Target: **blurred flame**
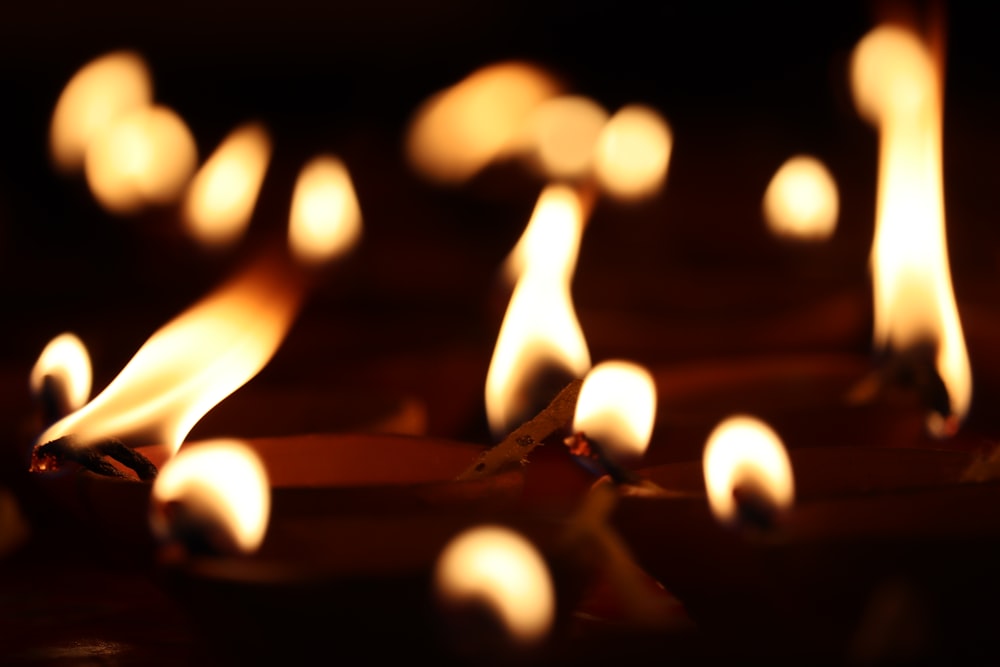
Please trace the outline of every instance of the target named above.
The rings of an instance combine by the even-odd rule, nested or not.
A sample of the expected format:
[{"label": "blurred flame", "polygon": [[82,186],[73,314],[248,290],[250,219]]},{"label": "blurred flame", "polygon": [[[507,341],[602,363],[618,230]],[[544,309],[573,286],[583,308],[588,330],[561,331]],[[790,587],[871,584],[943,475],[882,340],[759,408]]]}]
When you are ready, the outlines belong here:
[{"label": "blurred flame", "polygon": [[197,159],[197,150],[193,136],[183,120],[172,110],[158,106],[137,109],[119,118],[95,137],[87,149],[85,161],[85,173],[92,192],[101,204],[111,212],[123,214],[134,212],[146,204],[162,204],[171,202],[178,197],[194,171]]},{"label": "blurred flame", "polygon": [[214,247],[229,245],[241,237],[250,221],[270,159],[272,147],[269,135],[265,127],[258,123],[249,123],[238,128],[229,134],[196,174],[187,191],[185,203],[185,221],[189,232],[203,245]]},{"label": "blurred flame", "polygon": [[71,412],[77,410],[85,404],[90,396],[92,380],[92,369],[89,355],[85,345],[74,333],[63,333],[50,341],[43,350],[31,371],[29,381],[32,392],[37,396],[43,392],[47,376],[56,384],[56,389],[60,394],[59,399],[62,403],[62,407]]},{"label": "blurred flame", "polygon": [[605,126],[598,140],[594,168],[598,183],[608,194],[623,200],[638,200],[655,194],[662,186],[665,180],[672,150],[673,137],[669,125],[657,111],[641,105],[628,105],[616,112]]},{"label": "blurred flame", "polygon": [[527,388],[543,370],[555,366],[565,369],[572,377],[582,377],[590,367],[589,351],[572,303],[571,283],[581,240],[584,218],[583,204],[575,191],[568,186],[548,186],[542,193],[526,230],[509,261],[509,270],[519,274],[498,337],[486,379],[485,404],[490,427],[495,435],[502,435],[524,415]]},{"label": "blurred flame", "polygon": [[323,155],[314,159],[303,167],[298,177],[293,195],[289,225],[289,243],[293,254],[302,264],[315,265],[345,253],[356,243],[361,233],[361,213],[349,172],[341,160],[335,157]]},{"label": "blurred flame", "polygon": [[483,67],[452,86],[436,94],[424,102],[413,117],[408,131],[406,148],[409,160],[416,170],[429,179],[446,184],[456,184],[466,181],[505,151],[510,149],[529,115],[541,102],[558,94],[561,88],[548,73],[533,65],[521,62],[502,62]]},{"label": "blurred flame", "polygon": [[826,166],[816,158],[805,155],[797,155],[788,159],[776,172],[765,192],[763,205],[765,218],[771,232],[778,236],[807,240],[827,240],[835,231],[839,210],[839,197],[836,183]]},{"label": "blurred flame", "polygon": [[597,365],[586,375],[577,400],[573,425],[574,432],[581,432],[602,446],[606,454],[616,460],[638,459],[643,455],[649,443],[654,425],[656,410],[656,392],[655,383],[649,372],[641,366],[627,361],[606,361]]},{"label": "blurred flame", "polygon": [[904,28],[884,25],[870,32],[858,43],[852,58],[852,85],[859,112],[879,127],[880,155],[876,232],[871,255],[875,309],[874,339],[877,345],[903,351],[928,341],[937,345],[936,367],[949,392],[952,415],[948,420],[933,414],[927,426],[938,436],[950,433],[968,412],[972,395],[971,371],[951,282],[945,230],[942,167],[942,126],[943,102],[941,69],[927,45],[916,34]]},{"label": "blurred flame", "polygon": [[50,127],[50,148],[56,166],[67,171],[83,167],[84,156],[92,141],[120,117],[139,108],[151,105],[153,93],[151,75],[146,63],[139,54],[128,51],[119,51],[104,55],[86,64],[70,79],[57,101]]},{"label": "blurred flame", "polygon": [[722,522],[732,522],[738,517],[738,509],[733,493],[736,487],[747,486],[764,495],[776,509],[789,508],[794,500],[794,478],[789,458],[781,440],[768,425],[758,419],[747,416],[735,416],[727,419],[717,426],[710,435],[703,456],[703,469],[708,497],[713,514]]},{"label": "blurred flame", "polygon": [[137,444],[165,443],[177,449],[189,431],[207,411],[254,376],[271,358],[290,327],[302,298],[302,287],[292,281],[289,272],[269,261],[257,262],[153,334],[106,389],[85,406],[50,427],[38,440],[42,443],[73,434],[78,445],[85,446],[107,437],[127,438]]},{"label": "blurred flame", "polygon": [[[154,534],[165,540],[182,531],[192,529],[191,525],[177,526],[175,522],[190,523],[209,533],[216,543],[234,546],[239,553],[251,553],[257,550],[264,538],[268,524],[271,498],[268,477],[264,466],[256,452],[240,440],[215,440],[184,447],[162,467],[153,483],[150,521]],[[182,505],[184,517],[179,517],[173,505]]]},{"label": "blurred flame", "polygon": [[435,587],[438,595],[447,603],[479,602],[488,605],[495,613],[515,642],[524,645],[537,643],[547,635],[553,623],[555,611],[555,591],[549,572],[543,559],[531,543],[519,534],[507,528],[489,525],[469,529],[453,539],[440,554],[435,571]]},{"label": "blurred flame", "polygon": [[599,137],[609,117],[607,111],[591,98],[567,95],[545,100],[533,110],[526,122],[524,150],[528,151],[537,162],[543,174],[552,179],[566,179],[582,177],[589,172],[592,166],[595,148]]}]

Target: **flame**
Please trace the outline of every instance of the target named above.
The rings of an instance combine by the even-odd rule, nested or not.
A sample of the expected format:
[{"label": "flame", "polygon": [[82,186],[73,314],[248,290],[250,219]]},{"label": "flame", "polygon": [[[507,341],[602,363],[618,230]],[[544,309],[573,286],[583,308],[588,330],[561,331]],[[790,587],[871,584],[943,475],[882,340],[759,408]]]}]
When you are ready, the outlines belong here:
[{"label": "flame", "polygon": [[[165,540],[180,532],[196,527],[207,532],[216,543],[234,547],[239,553],[251,553],[257,550],[264,538],[267,529],[271,502],[269,482],[265,467],[254,450],[239,440],[215,440],[184,447],[162,467],[153,484],[150,522],[154,534]],[[178,515],[177,504],[183,507],[183,518]]]},{"label": "flame", "polygon": [[622,108],[612,116],[602,131],[597,144],[594,168],[598,183],[609,194],[622,200],[639,200],[650,196],[661,188],[665,180],[672,150],[673,139],[670,127],[660,114],[648,107],[640,105],[629,105]]},{"label": "flame", "polygon": [[560,87],[548,73],[533,65],[521,62],[502,62],[483,67],[461,81],[429,98],[417,111],[409,127],[406,148],[409,160],[416,170],[429,179],[445,184],[457,184],[466,181],[505,151],[510,150],[530,114],[541,102],[558,94]]},{"label": "flame", "polygon": [[735,416],[727,419],[717,426],[710,435],[703,455],[703,468],[708,498],[713,514],[722,522],[732,522],[737,518],[738,510],[733,492],[737,486],[750,486],[757,492],[764,494],[776,510],[790,507],[794,500],[794,479],[790,461],[782,442],[770,427],[758,419],[747,416]]},{"label": "flame", "polygon": [[211,408],[254,376],[270,360],[289,328],[302,298],[302,287],[290,278],[291,273],[266,260],[259,260],[213,293],[164,326],[150,338],[106,389],[83,408],[54,424],[38,440],[42,443],[73,434],[78,445],[85,446],[107,437],[128,438],[136,444],[166,443],[177,449],[192,427]]},{"label": "flame", "polygon": [[453,538],[440,554],[435,571],[435,587],[438,594],[445,602],[452,604],[475,602],[486,604],[495,613],[514,641],[523,645],[535,644],[546,636],[553,623],[555,611],[555,591],[549,572],[543,559],[531,543],[519,534],[505,527],[487,525],[470,529]]},{"label": "flame", "polygon": [[47,378],[56,385],[55,391],[59,393],[58,400],[67,413],[77,410],[85,404],[90,396],[92,380],[92,369],[89,355],[85,345],[74,333],[63,333],[50,341],[43,350],[31,371],[29,381],[32,392],[37,396],[42,394]]},{"label": "flame", "polygon": [[167,108],[158,106],[137,109],[119,118],[92,141],[86,152],[85,171],[88,183],[94,196],[109,211],[122,214],[132,213],[148,203],[159,204],[169,203],[178,197],[194,171],[197,160],[197,150],[193,136],[184,121],[174,112]]},{"label": "flame", "polygon": [[905,350],[929,341],[937,345],[936,365],[950,396],[952,417],[947,420],[940,415],[931,415],[928,426],[939,437],[953,430],[968,412],[972,395],[971,371],[951,282],[945,231],[942,167],[942,69],[920,37],[905,28],[886,25],[874,29],[859,42],[852,57],[852,84],[858,110],[880,130],[880,153],[876,232],[871,255],[875,310],[874,340],[877,346]]},{"label": "flame", "polygon": [[571,283],[581,240],[584,218],[583,202],[575,191],[567,186],[549,186],[543,191],[524,235],[512,254],[508,266],[519,275],[501,326],[486,380],[485,402],[490,427],[495,435],[501,435],[525,416],[528,388],[544,371],[556,366],[574,377],[582,377],[590,367],[589,351],[572,303]]},{"label": "flame", "polygon": [[553,98],[542,102],[530,115],[526,122],[525,150],[530,152],[544,175],[554,179],[580,178],[590,171],[597,141],[609,117],[607,111],[591,98],[567,95]]},{"label": "flame", "polygon": [[816,158],[805,155],[798,155],[790,158],[778,169],[766,190],[763,203],[765,219],[771,232],[778,236],[807,240],[827,240],[835,231],[839,210],[839,197],[836,183],[826,166]]},{"label": "flame", "polygon": [[238,128],[229,134],[196,174],[187,191],[185,203],[185,221],[189,232],[203,245],[215,247],[230,245],[241,237],[250,221],[270,159],[272,147],[269,135],[265,127],[257,123],[249,123]]},{"label": "flame", "polygon": [[56,166],[66,171],[82,168],[85,154],[92,141],[119,118],[129,112],[151,104],[153,95],[151,74],[145,60],[135,52],[119,51],[106,54],[86,64],[69,81],[59,97],[52,118],[50,129],[50,149]]},{"label": "flame", "polygon": [[650,441],[656,413],[656,392],[655,383],[650,373],[644,368],[636,364],[624,361],[606,361],[595,366],[585,377],[576,405],[573,430],[585,433],[587,437],[600,444],[607,455],[616,460],[637,460],[643,455]]},{"label": "flame", "polygon": [[343,162],[337,158],[325,155],[316,158],[303,167],[298,177],[293,195],[289,225],[289,243],[293,254],[302,264],[315,265],[343,254],[357,242],[361,232],[361,213],[349,172]]}]

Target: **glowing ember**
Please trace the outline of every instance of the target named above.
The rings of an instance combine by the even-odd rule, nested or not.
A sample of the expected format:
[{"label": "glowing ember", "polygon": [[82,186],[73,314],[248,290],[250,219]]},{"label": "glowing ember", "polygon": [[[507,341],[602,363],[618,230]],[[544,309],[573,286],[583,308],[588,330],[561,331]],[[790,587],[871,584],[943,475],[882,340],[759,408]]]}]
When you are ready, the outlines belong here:
[{"label": "glowing ember", "polygon": [[673,137],[667,122],[655,110],[639,105],[628,105],[616,112],[605,126],[598,141],[595,163],[595,173],[599,184],[608,194],[623,200],[638,200],[655,194],[662,186],[665,180],[672,150]]},{"label": "glowing ember", "polygon": [[533,545],[515,531],[499,526],[481,526],[467,531],[454,538],[441,553],[435,571],[435,587],[438,595],[448,605],[480,604],[492,610],[514,642],[523,645],[536,644],[546,636],[553,624],[555,609],[555,594],[550,575],[544,561]]},{"label": "glowing ember", "polygon": [[776,172],[765,193],[763,204],[765,219],[771,232],[778,236],[804,240],[827,240],[835,231],[839,210],[839,198],[836,184],[831,174],[822,162],[810,156],[798,155],[787,160]]},{"label": "glowing ember", "polygon": [[951,282],[945,231],[942,168],[942,78],[940,66],[919,36],[901,27],[881,26],[864,37],[856,47],[852,62],[852,83],[858,110],[880,130],[880,153],[876,232],[871,255],[875,309],[874,339],[877,346],[903,352],[928,344],[936,348],[936,369],[945,383],[950,401],[950,415],[932,414],[927,423],[931,432],[939,436],[951,434],[968,412],[972,395],[971,371]]},{"label": "glowing ember", "polygon": [[[29,380],[31,390],[37,397],[44,391],[51,391],[57,394],[54,398],[67,414],[82,407],[88,400],[91,392],[92,372],[89,355],[83,342],[73,333],[63,333],[52,340],[46,345],[32,369]],[[51,383],[49,389],[45,388],[46,382]]]},{"label": "glowing ember", "polygon": [[606,455],[617,461],[625,462],[638,460],[646,450],[653,430],[656,411],[656,390],[654,380],[646,369],[636,364],[624,361],[606,361],[595,366],[586,376],[578,398],[573,425],[573,431],[584,433],[587,438],[599,444]]},{"label": "glowing ember", "polygon": [[200,169],[191,183],[185,199],[185,220],[188,230],[202,245],[215,247],[229,245],[241,237],[250,221],[270,159],[272,142],[266,130],[261,124],[251,123],[235,129],[221,144]]},{"label": "glowing ember", "polygon": [[730,417],[717,426],[709,436],[703,456],[703,468],[708,498],[713,513],[720,522],[727,523],[736,521],[739,515],[739,506],[734,496],[741,489],[776,510],[789,508],[794,500],[794,479],[790,461],[781,440],[766,424],[755,418],[746,416]]},{"label": "glowing ember", "polygon": [[608,119],[608,112],[592,99],[580,96],[560,96],[543,102],[535,109],[526,121],[527,125],[524,150],[528,151],[545,175],[554,179],[580,178],[590,171],[598,138]]},{"label": "glowing ember", "polygon": [[65,87],[56,104],[50,127],[50,147],[53,159],[57,166],[66,171],[82,168],[85,154],[92,141],[121,117],[135,110],[152,104],[152,81],[148,67],[140,55],[127,51],[108,53],[92,61],[79,70]]},{"label": "glowing ember", "polygon": [[266,533],[270,511],[270,489],[266,471],[255,451],[237,439],[202,442],[182,448],[160,471],[153,485],[150,521],[154,534],[164,541],[176,539],[216,552],[252,553],[258,549]]},{"label": "glowing ember", "polygon": [[289,243],[293,254],[302,264],[315,265],[343,254],[356,243],[361,233],[361,212],[347,167],[338,159],[331,156],[320,156],[308,163],[300,172],[294,191],[289,224]]}]

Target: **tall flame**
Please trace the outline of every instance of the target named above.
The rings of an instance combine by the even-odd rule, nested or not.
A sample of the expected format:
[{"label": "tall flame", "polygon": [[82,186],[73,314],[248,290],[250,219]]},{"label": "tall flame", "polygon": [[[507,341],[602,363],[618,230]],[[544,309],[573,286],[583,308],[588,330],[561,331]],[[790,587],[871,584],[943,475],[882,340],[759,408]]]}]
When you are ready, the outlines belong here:
[{"label": "tall flame", "polygon": [[89,356],[85,344],[73,333],[63,333],[50,341],[43,350],[31,371],[29,382],[32,392],[37,396],[43,393],[47,381],[57,385],[52,390],[59,394],[55,398],[60,404],[59,408],[67,414],[80,408],[86,403],[90,396],[92,380],[92,370]]},{"label": "tall flame", "polygon": [[931,432],[945,436],[968,413],[972,395],[971,371],[951,282],[945,231],[942,161],[943,78],[940,65],[925,42],[916,33],[902,27],[882,25],[865,36],[856,47],[852,60],[852,84],[858,110],[879,128],[880,144],[877,227],[871,255],[875,310],[874,340],[878,346],[902,350],[927,342],[937,346],[936,365],[950,396],[952,420],[933,414],[928,422]]},{"label": "tall flame", "polygon": [[42,443],[71,434],[79,446],[86,446],[106,437],[119,437],[138,444],[165,443],[177,449],[190,430],[207,411],[254,376],[271,358],[290,327],[302,297],[302,287],[292,278],[293,274],[269,259],[260,260],[159,330],[146,342],[108,387],[83,408],[54,424],[38,440]]},{"label": "tall flame", "polygon": [[293,254],[300,263],[308,265],[316,265],[343,254],[357,242],[362,230],[361,212],[349,172],[343,162],[335,157],[324,155],[312,160],[302,168],[294,190],[289,222],[289,243]]},{"label": "tall flame", "polygon": [[529,224],[511,259],[519,275],[501,326],[486,380],[485,401],[488,420],[493,434],[500,436],[528,415],[531,385],[545,372],[555,367],[572,377],[582,377],[590,367],[589,351],[572,303],[571,283],[581,240],[584,221],[584,205],[577,193],[567,186],[549,186],[541,194]]},{"label": "tall flame", "polygon": [[654,425],[656,412],[656,392],[655,383],[649,372],[641,366],[627,361],[606,361],[597,365],[586,375],[578,397],[573,424],[573,432],[583,432],[588,438],[600,444],[606,454],[617,460],[635,460],[641,457],[649,443]]}]

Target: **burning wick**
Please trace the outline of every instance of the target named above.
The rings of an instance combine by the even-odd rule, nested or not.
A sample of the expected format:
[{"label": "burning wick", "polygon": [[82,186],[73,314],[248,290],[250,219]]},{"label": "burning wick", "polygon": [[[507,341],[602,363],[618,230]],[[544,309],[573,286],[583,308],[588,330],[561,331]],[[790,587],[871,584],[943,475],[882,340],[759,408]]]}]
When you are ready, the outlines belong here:
[{"label": "burning wick", "polygon": [[83,406],[90,396],[92,380],[91,362],[86,347],[78,337],[71,333],[63,333],[50,341],[43,350],[31,371],[29,382],[32,392],[40,404],[44,427],[49,426]]}]

